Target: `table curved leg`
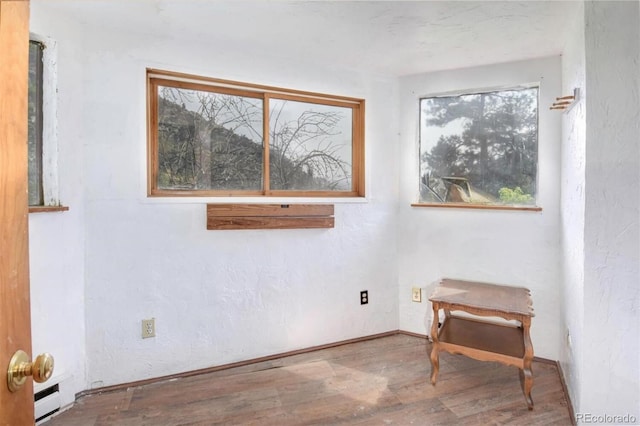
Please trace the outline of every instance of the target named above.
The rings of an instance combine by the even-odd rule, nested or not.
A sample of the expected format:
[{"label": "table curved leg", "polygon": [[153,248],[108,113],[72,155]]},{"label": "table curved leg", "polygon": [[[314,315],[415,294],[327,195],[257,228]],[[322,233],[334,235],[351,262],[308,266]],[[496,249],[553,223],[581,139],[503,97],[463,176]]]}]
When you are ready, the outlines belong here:
[{"label": "table curved leg", "polygon": [[527,318],[523,323],[524,344],[525,352],[523,362],[523,368],[521,371],[521,382],[523,391],[529,410],[533,410],[533,401],[531,396],[531,392],[533,384],[532,362],[533,360],[533,347],[530,336],[530,318]]},{"label": "table curved leg", "polygon": [[524,369],[520,370],[520,380],[524,396],[529,410],[533,410],[534,403],[531,396],[531,392],[533,383],[533,376],[532,371],[529,367]]},{"label": "table curved leg", "polygon": [[438,329],[439,313],[438,315],[439,308],[434,302],[433,307],[433,317],[431,329],[432,349],[430,354],[431,368],[431,384],[435,386],[439,370],[439,350]]},{"label": "table curved leg", "polygon": [[439,370],[439,355],[437,347],[433,346],[430,357],[431,365],[431,384],[434,385],[436,384],[438,374]]}]

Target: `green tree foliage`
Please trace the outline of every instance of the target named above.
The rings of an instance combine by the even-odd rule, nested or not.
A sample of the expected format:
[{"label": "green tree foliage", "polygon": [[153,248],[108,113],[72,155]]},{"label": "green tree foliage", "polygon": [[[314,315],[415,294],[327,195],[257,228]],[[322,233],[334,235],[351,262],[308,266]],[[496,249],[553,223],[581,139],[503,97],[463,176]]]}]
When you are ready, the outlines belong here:
[{"label": "green tree foliage", "polygon": [[[501,188],[520,188],[523,194],[536,194],[537,156],[537,140],[538,136],[537,123],[537,88],[531,88],[457,96],[423,99],[421,103],[421,115],[425,126],[443,128],[452,123],[460,129],[457,134],[443,134],[435,141],[421,140],[422,149],[421,166],[423,173],[430,176],[429,181],[450,176],[467,178],[472,187],[498,200]],[[431,146],[430,150],[424,152],[424,146]]]},{"label": "green tree foliage", "polygon": [[533,197],[529,194],[525,194],[519,186],[513,189],[504,187],[499,190],[499,197],[500,201],[506,204],[532,204],[534,201]]}]

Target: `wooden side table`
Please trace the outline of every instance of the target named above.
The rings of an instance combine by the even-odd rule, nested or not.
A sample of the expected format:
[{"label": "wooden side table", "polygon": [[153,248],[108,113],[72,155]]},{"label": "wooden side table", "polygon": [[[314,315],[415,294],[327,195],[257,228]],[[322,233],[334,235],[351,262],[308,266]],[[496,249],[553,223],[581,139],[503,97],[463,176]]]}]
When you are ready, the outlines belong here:
[{"label": "wooden side table", "polygon": [[[436,385],[439,368],[439,352],[444,351],[454,354],[461,354],[482,361],[496,361],[506,365],[514,366],[520,369],[520,381],[529,410],[534,409],[531,394],[533,382],[532,370],[533,348],[530,336],[531,318],[534,316],[530,291],[524,288],[450,279],[442,279],[430,297],[433,307],[434,316],[431,332],[433,343],[430,359],[432,368],[431,375],[431,384]],[[495,316],[519,322],[520,326],[515,326],[492,323],[478,319],[452,315],[451,311],[461,311],[477,316]],[[438,326],[440,309],[444,310],[445,318],[439,330]]]}]

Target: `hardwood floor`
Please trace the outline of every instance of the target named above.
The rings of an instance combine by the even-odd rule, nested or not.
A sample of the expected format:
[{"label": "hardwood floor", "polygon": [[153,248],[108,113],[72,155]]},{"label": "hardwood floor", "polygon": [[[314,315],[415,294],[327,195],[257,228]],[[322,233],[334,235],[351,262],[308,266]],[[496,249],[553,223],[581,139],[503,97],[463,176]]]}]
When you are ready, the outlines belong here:
[{"label": "hardwood floor", "polygon": [[503,425],[570,425],[572,421],[556,365],[534,361],[533,411],[529,411],[520,387],[517,369],[490,362],[480,362],[458,355],[441,354],[439,380],[435,387],[430,384],[429,342],[422,338],[398,334],[375,339],[186,378],[178,379],[80,398],[72,408],[45,422],[46,426],[151,425],[202,425],[225,424],[260,425],[334,424]]}]

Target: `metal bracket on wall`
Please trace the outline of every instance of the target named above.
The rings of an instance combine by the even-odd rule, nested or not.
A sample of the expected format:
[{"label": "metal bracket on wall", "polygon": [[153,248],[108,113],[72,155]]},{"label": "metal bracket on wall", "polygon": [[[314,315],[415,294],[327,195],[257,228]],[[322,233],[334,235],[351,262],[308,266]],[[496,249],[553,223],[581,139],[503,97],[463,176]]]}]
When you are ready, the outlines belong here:
[{"label": "metal bracket on wall", "polygon": [[567,112],[577,103],[579,99],[579,95],[580,91],[579,88],[574,88],[573,95],[564,96],[560,97],[557,97],[555,101],[549,109],[552,110],[561,110]]}]

